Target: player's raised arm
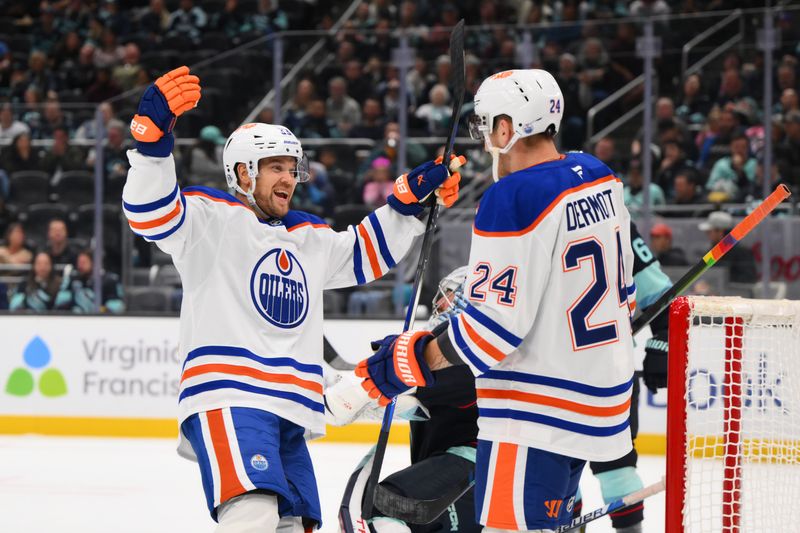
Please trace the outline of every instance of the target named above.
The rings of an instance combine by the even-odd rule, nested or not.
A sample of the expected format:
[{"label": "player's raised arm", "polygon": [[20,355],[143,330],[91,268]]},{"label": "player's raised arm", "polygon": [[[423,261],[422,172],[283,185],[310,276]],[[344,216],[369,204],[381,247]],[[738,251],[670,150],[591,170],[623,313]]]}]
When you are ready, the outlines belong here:
[{"label": "player's raised arm", "polygon": [[191,226],[196,225],[201,217],[187,213],[186,199],[178,188],[172,151],[174,144],[173,129],[178,116],[196,106],[201,94],[199,78],[189,73],[188,67],[182,66],[158,78],[155,83],[146,89],[140,101],[137,113],[133,118],[130,125],[131,133],[136,141],[135,149],[127,151],[131,166],[123,192],[123,209],[133,232],[149,241],[155,242],[165,251],[172,254],[180,253],[191,231]]},{"label": "player's raised arm", "polygon": [[425,203],[431,194],[435,194],[438,204],[450,207],[457,200],[460,176],[457,169],[467,161],[463,156],[454,156],[448,168],[439,159],[427,162],[400,176],[395,182],[393,194],[387,199],[387,204],[371,213],[358,225],[349,227],[347,231],[332,234],[332,247],[331,260],[328,266],[328,280],[325,288],[330,289],[364,284],[382,277],[406,255],[417,236],[424,232],[425,224],[416,217],[423,212]]}]

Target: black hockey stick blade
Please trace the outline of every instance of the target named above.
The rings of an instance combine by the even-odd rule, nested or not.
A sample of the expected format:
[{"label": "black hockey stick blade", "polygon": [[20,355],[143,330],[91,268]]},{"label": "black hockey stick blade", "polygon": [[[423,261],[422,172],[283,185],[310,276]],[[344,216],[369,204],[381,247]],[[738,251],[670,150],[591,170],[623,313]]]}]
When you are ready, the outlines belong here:
[{"label": "black hockey stick blade", "polygon": [[351,371],[355,369],[355,365],[348,362],[341,357],[336,349],[331,344],[323,334],[323,356],[325,361],[333,368],[340,371]]},{"label": "black hockey stick blade", "polygon": [[[455,99],[451,117],[451,126],[442,162],[448,166],[458,128],[458,122],[464,97],[465,81],[464,42],[464,22],[462,18],[454,28],[450,40],[450,50],[453,94]],[[380,471],[385,454],[394,413],[395,401],[393,400],[386,408],[375,452],[375,456],[367,483],[362,504],[362,517],[369,520],[373,515],[375,492],[379,479]],[[420,294],[424,274],[430,255],[439,207],[434,194],[431,194],[432,207],[427,222],[413,287],[411,301],[406,314],[404,331],[412,329]]]},{"label": "black hockey stick blade", "polygon": [[375,491],[375,507],[385,515],[389,517],[399,519],[409,524],[429,524],[435,520],[451,505],[464,495],[474,484],[474,479],[465,479],[463,483],[454,486],[439,498],[428,500],[422,500],[406,497],[395,493],[382,485],[378,485]]}]

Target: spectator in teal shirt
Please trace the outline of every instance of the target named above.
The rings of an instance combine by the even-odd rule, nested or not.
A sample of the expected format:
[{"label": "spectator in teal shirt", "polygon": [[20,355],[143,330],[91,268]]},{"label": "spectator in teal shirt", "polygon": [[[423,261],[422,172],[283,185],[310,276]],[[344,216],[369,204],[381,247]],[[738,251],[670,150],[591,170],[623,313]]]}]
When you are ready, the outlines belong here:
[{"label": "spectator in teal shirt", "polygon": [[713,166],[706,186],[708,191],[713,194],[715,201],[743,201],[750,192],[756,177],[757,160],[749,154],[749,139],[743,134],[736,134],[730,141],[731,155],[719,159]]},{"label": "spectator in teal shirt", "polygon": [[28,280],[20,284],[10,300],[9,309],[13,311],[22,310],[27,310],[39,312],[45,312],[53,309],[61,280],[53,269],[53,260],[47,252],[38,252],[34,258]]},{"label": "spectator in teal shirt", "polygon": [[[640,159],[631,159],[624,189],[624,202],[633,216],[641,210],[644,204],[644,177],[642,171]],[[656,183],[651,183],[649,191],[650,195],[649,202],[651,207],[666,204],[664,191]]]},{"label": "spectator in teal shirt", "polygon": [[[64,310],[70,310],[77,313],[92,313],[97,312],[94,301],[93,256],[91,250],[84,250],[78,254],[75,268],[66,270],[56,301],[56,308]],[[102,277],[102,300],[100,312],[119,314],[125,310],[121,283],[115,274],[103,272]]]}]

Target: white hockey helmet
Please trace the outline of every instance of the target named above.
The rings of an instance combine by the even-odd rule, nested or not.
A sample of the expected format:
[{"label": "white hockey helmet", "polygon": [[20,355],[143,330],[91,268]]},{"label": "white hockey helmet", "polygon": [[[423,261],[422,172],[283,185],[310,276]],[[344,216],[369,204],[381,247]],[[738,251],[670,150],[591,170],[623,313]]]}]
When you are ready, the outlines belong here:
[{"label": "white hockey helmet", "polygon": [[246,195],[249,191],[244,191],[239,187],[236,169],[237,163],[242,163],[246,165],[249,177],[253,179],[251,189],[255,189],[255,179],[258,174],[260,160],[269,157],[287,156],[295,158],[298,164],[296,169],[293,173],[295,178],[299,182],[304,182],[309,179],[308,166],[300,142],[289,129],[283,126],[263,123],[249,123],[241,126],[228,137],[223,150],[223,163],[226,180],[229,188]]},{"label": "white hockey helmet", "polygon": [[463,294],[464,286],[469,268],[465,265],[455,269],[447,275],[439,282],[437,292],[432,302],[432,307],[433,311],[429,319],[428,326],[431,329],[453,316],[460,314],[466,306],[467,301]]},{"label": "white hockey helmet", "polygon": [[[558,132],[563,114],[563,95],[555,79],[549,72],[538,69],[520,69],[503,71],[489,77],[482,82],[474,98],[474,114],[470,119],[470,136],[476,140],[483,140],[487,148],[495,158],[497,153],[507,153],[518,139],[550,131],[554,134]],[[504,148],[492,147],[489,136],[493,129],[495,117],[507,115],[513,123],[514,134]]]}]

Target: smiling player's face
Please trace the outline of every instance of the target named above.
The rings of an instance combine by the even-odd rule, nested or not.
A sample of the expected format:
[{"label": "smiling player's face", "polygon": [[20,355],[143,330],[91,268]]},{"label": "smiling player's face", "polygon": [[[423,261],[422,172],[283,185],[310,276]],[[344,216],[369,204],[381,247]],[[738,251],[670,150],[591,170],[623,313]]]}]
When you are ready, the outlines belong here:
[{"label": "smiling player's face", "polygon": [[[259,173],[256,179],[256,187],[254,194],[257,204],[264,213],[272,217],[281,218],[287,214],[294,191],[297,183],[294,174],[296,167],[296,159],[292,157],[272,157],[261,160],[259,164]],[[243,177],[240,173],[240,184],[244,190],[248,190],[250,186],[250,181],[242,166]]]}]

